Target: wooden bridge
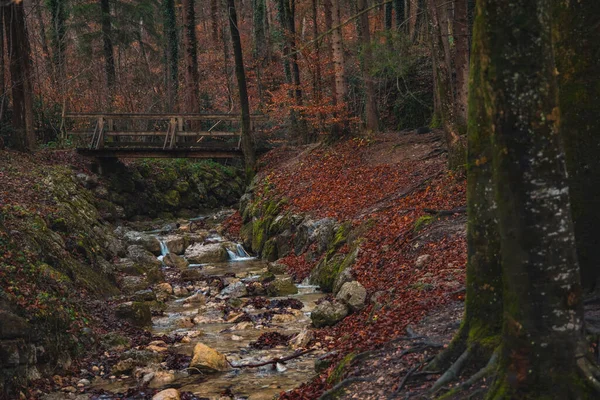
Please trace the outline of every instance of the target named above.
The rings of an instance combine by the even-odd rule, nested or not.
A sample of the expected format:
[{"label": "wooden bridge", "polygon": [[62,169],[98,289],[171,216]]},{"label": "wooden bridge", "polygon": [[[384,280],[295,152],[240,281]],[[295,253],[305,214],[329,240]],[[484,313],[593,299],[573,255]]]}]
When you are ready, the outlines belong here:
[{"label": "wooden bridge", "polygon": [[[225,125],[241,124],[241,116],[228,114],[137,114],[71,113],[65,117],[86,121],[75,123],[75,126],[86,126],[90,129],[70,130],[68,134],[90,137],[89,146],[76,149],[80,154],[100,158],[234,158],[243,156],[240,148],[241,134],[239,130],[223,130]],[[265,122],[267,118],[261,115],[251,115],[251,133],[257,122]]]}]

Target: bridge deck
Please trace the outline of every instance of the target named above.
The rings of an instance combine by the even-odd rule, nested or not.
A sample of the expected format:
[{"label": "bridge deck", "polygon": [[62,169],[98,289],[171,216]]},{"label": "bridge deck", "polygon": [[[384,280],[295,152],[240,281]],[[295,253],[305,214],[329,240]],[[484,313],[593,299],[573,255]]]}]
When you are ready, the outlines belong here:
[{"label": "bridge deck", "polygon": [[[225,114],[117,114],[95,113],[82,113],[78,114],[67,114],[68,118],[96,120],[93,130],[71,130],[69,134],[92,137],[87,148],[78,148],[78,153],[87,156],[101,158],[237,158],[243,156],[240,146],[240,131],[215,130],[223,122],[240,124],[241,116]],[[253,130],[256,122],[266,122],[266,117],[262,115],[250,115],[250,129]],[[212,121],[210,129],[203,131],[199,129],[201,121]],[[134,129],[139,127],[139,122],[144,122],[145,129]],[[84,122],[84,126],[92,127]]]}]

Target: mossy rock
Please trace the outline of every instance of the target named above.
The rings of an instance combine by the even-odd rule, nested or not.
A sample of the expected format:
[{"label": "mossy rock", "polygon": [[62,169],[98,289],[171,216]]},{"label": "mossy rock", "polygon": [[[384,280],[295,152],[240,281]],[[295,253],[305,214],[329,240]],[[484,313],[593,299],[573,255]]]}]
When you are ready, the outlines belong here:
[{"label": "mossy rock", "polygon": [[333,385],[337,384],[337,383],[341,382],[348,368],[356,356],[356,353],[349,353],[344,357],[332,371],[327,380],[328,384]]},{"label": "mossy rock", "polygon": [[275,239],[276,238],[271,238],[266,242],[262,251],[262,258],[268,260],[266,261],[272,262],[278,259],[278,252],[277,243]]},{"label": "mossy rock", "polygon": [[298,293],[298,289],[294,283],[292,282],[291,278],[287,278],[283,279],[277,279],[272,282],[266,286],[266,290],[268,295],[272,297],[278,297],[292,295]]},{"label": "mossy rock", "polygon": [[151,317],[152,317],[150,308],[147,303],[141,302],[128,302],[120,304],[116,307],[115,313],[118,318],[124,319],[135,325],[140,327],[151,326]]}]

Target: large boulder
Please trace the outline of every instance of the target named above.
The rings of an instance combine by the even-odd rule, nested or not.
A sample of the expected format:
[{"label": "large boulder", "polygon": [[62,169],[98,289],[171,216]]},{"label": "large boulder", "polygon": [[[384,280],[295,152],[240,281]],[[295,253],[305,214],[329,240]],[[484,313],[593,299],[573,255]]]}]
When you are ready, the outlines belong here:
[{"label": "large boulder", "polygon": [[22,318],[8,311],[4,310],[0,310],[0,340],[10,339],[14,339],[27,336],[31,332],[29,324]]},{"label": "large boulder", "polygon": [[220,243],[210,243],[206,244],[200,243],[196,243],[185,249],[185,258],[191,263],[197,264],[204,263],[224,262],[228,260],[228,255],[224,246]]},{"label": "large boulder", "polygon": [[266,290],[268,295],[272,297],[286,296],[296,294],[298,293],[298,289],[293,282],[291,278],[278,278],[266,285]]},{"label": "large boulder", "polygon": [[151,325],[151,312],[150,307],[146,304],[142,302],[126,302],[118,305],[115,312],[117,317],[127,320],[134,325],[142,327]]},{"label": "large boulder", "polygon": [[185,259],[173,253],[169,253],[171,254],[167,254],[163,259],[163,262],[166,266],[182,270],[184,270],[188,268],[189,262]]},{"label": "large boulder", "polygon": [[349,307],[351,311],[356,311],[361,309],[365,306],[366,296],[367,295],[366,290],[358,281],[353,281],[344,283],[339,291],[336,296],[336,299],[345,304]]},{"label": "large boulder", "polygon": [[160,244],[156,236],[150,235],[142,232],[132,231],[127,231],[123,236],[127,243],[131,245],[139,245],[151,252],[155,255],[161,255],[161,249]]},{"label": "large boulder", "polygon": [[190,372],[197,372],[198,369],[201,373],[212,373],[229,370],[228,364],[225,356],[217,351],[201,343],[197,343],[193,351],[193,355],[190,364]]},{"label": "large boulder", "polygon": [[127,249],[127,258],[133,261],[143,268],[160,267],[161,263],[153,254],[140,245],[130,245]]},{"label": "large boulder", "polygon": [[336,324],[348,315],[349,311],[348,307],[346,304],[336,301],[331,302],[329,301],[323,301],[311,312],[311,319],[314,327],[319,328],[327,326],[332,326]]},{"label": "large boulder", "polygon": [[352,273],[351,268],[345,268],[335,279],[333,286],[332,293],[336,296],[341,289],[344,284],[348,282],[352,282],[354,279],[352,275]]}]

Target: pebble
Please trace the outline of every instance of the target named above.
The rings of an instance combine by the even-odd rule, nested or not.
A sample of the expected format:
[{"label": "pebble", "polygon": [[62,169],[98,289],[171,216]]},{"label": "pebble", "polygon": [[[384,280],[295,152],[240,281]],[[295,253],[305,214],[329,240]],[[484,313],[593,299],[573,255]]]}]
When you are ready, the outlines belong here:
[{"label": "pebble", "polygon": [[87,379],[82,379],[78,381],[78,386],[80,385],[84,386],[88,386],[92,383]]}]

